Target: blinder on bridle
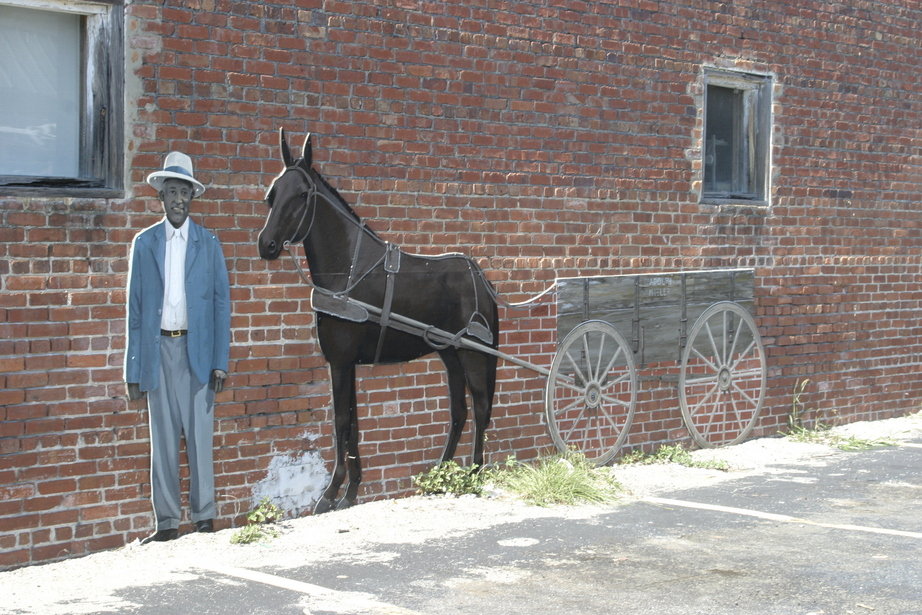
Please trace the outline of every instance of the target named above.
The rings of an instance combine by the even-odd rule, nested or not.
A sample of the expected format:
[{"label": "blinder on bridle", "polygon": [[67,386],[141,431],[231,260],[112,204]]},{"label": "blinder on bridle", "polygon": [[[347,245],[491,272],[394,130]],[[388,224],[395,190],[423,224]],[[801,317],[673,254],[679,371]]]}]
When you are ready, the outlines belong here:
[{"label": "blinder on bridle", "polygon": [[[305,241],[313,226],[316,209],[316,198],[320,195],[315,181],[304,168],[296,163],[287,167],[279,177],[273,183],[266,197],[266,202],[271,210],[273,206],[275,197],[275,185],[287,172],[295,171],[301,174],[305,180],[306,190],[302,192],[303,204],[300,218],[294,228],[292,236],[282,243],[282,247],[289,252],[291,245]],[[306,230],[301,234],[299,232],[308,216],[310,211],[310,221]]]}]

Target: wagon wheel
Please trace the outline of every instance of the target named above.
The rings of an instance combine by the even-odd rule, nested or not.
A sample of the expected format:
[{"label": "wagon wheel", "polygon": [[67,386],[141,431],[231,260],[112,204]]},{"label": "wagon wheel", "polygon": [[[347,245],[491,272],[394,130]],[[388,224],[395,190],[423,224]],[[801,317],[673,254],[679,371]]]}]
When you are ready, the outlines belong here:
[{"label": "wagon wheel", "polygon": [[622,335],[611,325],[602,321],[586,321],[574,328],[565,338],[553,360],[546,389],[545,404],[546,420],[550,434],[558,450],[562,453],[572,448],[581,453],[592,463],[603,465],[612,460],[627,437],[634,414],[636,402],[637,376],[632,351]]},{"label": "wagon wheel", "polygon": [[681,410],[686,427],[694,441],[703,447],[735,444],[746,438],[755,426],[763,403],[766,385],[766,364],[764,348],[754,320],[746,310],[734,302],[725,301],[716,303],[707,308],[694,323],[682,354],[679,388]]}]

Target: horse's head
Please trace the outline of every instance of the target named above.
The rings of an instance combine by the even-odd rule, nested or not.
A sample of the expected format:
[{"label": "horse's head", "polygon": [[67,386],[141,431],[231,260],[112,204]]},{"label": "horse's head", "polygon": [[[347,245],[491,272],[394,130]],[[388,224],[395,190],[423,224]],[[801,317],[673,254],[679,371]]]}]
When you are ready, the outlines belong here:
[{"label": "horse's head", "polygon": [[270,209],[265,224],[258,237],[258,245],[261,258],[268,260],[275,260],[284,246],[304,241],[310,229],[310,214],[314,209],[317,192],[316,179],[312,177],[312,144],[310,134],[305,140],[302,157],[296,160],[292,156],[286,140],[284,129],[280,129],[280,143],[284,170],[273,182],[266,196],[266,201]]}]

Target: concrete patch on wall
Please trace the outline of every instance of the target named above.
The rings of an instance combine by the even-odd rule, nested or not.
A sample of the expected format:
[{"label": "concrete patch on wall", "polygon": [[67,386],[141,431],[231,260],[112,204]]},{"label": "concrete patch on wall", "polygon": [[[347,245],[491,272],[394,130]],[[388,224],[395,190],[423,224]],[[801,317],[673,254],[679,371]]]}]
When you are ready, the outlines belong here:
[{"label": "concrete patch on wall", "polygon": [[296,517],[307,511],[319,498],[330,477],[320,451],[310,451],[299,455],[280,455],[273,458],[268,467],[266,476],[253,486],[253,496],[254,508],[266,496],[289,515]]}]

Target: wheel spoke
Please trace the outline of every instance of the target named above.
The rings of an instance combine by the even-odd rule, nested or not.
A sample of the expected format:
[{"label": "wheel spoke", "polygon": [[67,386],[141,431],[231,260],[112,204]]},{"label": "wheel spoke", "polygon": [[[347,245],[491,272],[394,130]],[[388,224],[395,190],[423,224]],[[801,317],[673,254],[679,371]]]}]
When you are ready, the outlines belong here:
[{"label": "wheel spoke", "polygon": [[738,325],[736,325],[736,332],[733,336],[733,343],[730,347],[730,352],[727,353],[726,358],[730,359],[729,358],[733,356],[733,351],[736,350],[736,342],[740,337],[740,333],[742,332],[745,322],[741,317]]},{"label": "wheel spoke", "polygon": [[691,346],[691,351],[699,358],[706,363],[707,366],[711,368],[715,372],[719,372],[720,368],[703,355],[695,348]]},{"label": "wheel spoke", "polygon": [[[701,413],[704,415],[705,419],[700,426],[700,430],[697,424],[695,428],[701,432],[705,432],[712,426],[717,415],[717,411],[719,407],[719,400],[715,400],[713,404],[713,411]],[[696,408],[704,404],[708,399],[704,399]],[[713,390],[711,394],[713,396]]]},{"label": "wheel spoke", "polygon": [[624,407],[629,408],[631,404],[616,397],[605,395],[601,395],[602,399],[610,403],[616,404]]},{"label": "wheel spoke", "polygon": [[568,350],[566,352],[566,357],[570,362],[574,369],[574,374],[579,377],[582,382],[584,387],[588,385],[589,380],[586,378],[581,369]]},{"label": "wheel spoke", "polygon": [[582,336],[584,354],[589,380],[585,381],[586,382],[592,381],[595,377],[592,372],[590,358],[590,353],[588,339],[589,335],[588,333]]},{"label": "wheel spoke", "polygon": [[580,395],[584,395],[587,387],[580,387],[574,383],[564,382],[558,379],[557,384],[563,388],[576,393]]},{"label": "wheel spoke", "polygon": [[693,385],[697,385],[715,382],[716,383],[718,378],[717,374],[713,374],[696,378],[686,378],[685,382],[686,386]]},{"label": "wheel spoke", "polygon": [[733,364],[730,369],[734,370],[739,363],[746,359],[749,353],[752,349],[756,347],[755,341],[753,341]]},{"label": "wheel spoke", "polygon": [[742,389],[734,382],[732,385],[735,390],[744,397],[751,403],[754,408],[758,408],[758,401],[754,399]]},{"label": "wheel spoke", "polygon": [[573,420],[573,424],[569,431],[565,435],[564,440],[569,440],[571,435],[584,416],[587,408],[583,405],[577,417]]},{"label": "wheel spoke", "polygon": [[713,355],[719,362],[722,358],[718,349],[715,342],[709,322],[705,322],[704,324],[707,335],[710,342],[711,347],[713,351]]},{"label": "wheel spoke", "polygon": [[757,376],[761,377],[762,372],[762,368],[752,368],[747,370],[733,371],[731,372],[734,380],[748,377],[753,376]]},{"label": "wheel spoke", "polygon": [[579,406],[583,403],[583,399],[577,399],[565,407],[554,411],[555,416],[566,413],[575,408]]},{"label": "wheel spoke", "polygon": [[[600,373],[596,376],[600,378],[607,374],[611,370],[618,358],[623,352],[623,347],[619,346],[614,354],[603,372],[598,372]],[[628,377],[629,376],[629,372],[627,372]]]},{"label": "wheel spoke", "polygon": [[603,412],[602,415],[605,419],[616,431],[620,431],[621,427],[615,420],[613,416],[606,412]]},{"label": "wheel spoke", "polygon": [[703,399],[696,404],[691,410],[692,415],[696,414],[698,409],[710,399],[719,389],[719,385],[715,383],[711,390],[707,393]]},{"label": "wheel spoke", "polygon": [[599,379],[604,372],[601,371],[601,364],[603,359],[604,353],[604,349],[606,340],[606,336],[601,333],[598,351],[598,357],[596,365],[596,370],[594,374],[592,374],[593,381],[598,382]]},{"label": "wheel spoke", "polygon": [[606,390],[631,378],[631,373],[626,371],[614,380],[604,382],[599,384],[601,390]]},{"label": "wheel spoke", "polygon": [[742,416],[739,411],[737,407],[736,400],[731,395],[730,400],[733,411],[737,418],[737,422],[739,426],[739,431],[742,432],[745,427],[746,421]]}]

